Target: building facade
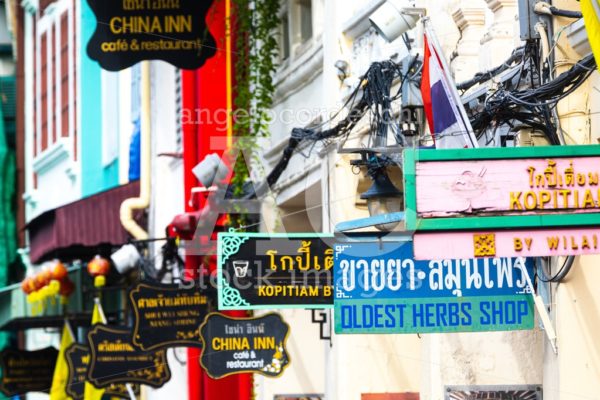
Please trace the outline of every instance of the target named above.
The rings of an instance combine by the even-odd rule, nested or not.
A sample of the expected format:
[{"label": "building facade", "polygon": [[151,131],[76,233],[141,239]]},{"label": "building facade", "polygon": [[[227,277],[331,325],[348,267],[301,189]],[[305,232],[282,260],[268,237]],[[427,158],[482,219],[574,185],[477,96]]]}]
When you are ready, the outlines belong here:
[{"label": "building facade", "polygon": [[[97,252],[107,257],[122,244],[139,238],[122,227],[121,204],[127,199],[140,197],[148,189],[147,207],[142,207],[140,226],[149,239],[158,239],[146,246],[144,255],[154,269],[161,268],[161,245],[176,216],[201,211],[206,204],[194,197],[204,189],[191,170],[207,155],[216,151],[221,156],[231,145],[231,111],[235,94],[232,66],[236,58],[226,33],[231,1],[215,1],[206,23],[223,48],[198,71],[183,71],[159,60],[114,72],[105,71],[85,53],[97,21],[85,0],[0,1],[0,21],[12,21],[5,33],[0,23],[0,97],[5,89],[5,77],[16,77],[15,123],[17,219],[24,274],[31,276],[57,257],[69,264],[74,279]],[[536,280],[557,339],[552,341],[549,327],[537,318],[534,330],[501,332],[385,335],[335,335],[332,310],[276,309],[291,326],[287,346],[292,362],[279,379],[246,374],[213,381],[199,368],[200,349],[175,348],[167,352],[173,379],[160,389],[142,389],[142,398],[291,400],[298,399],[389,400],[491,398],[491,392],[521,392],[521,398],[570,399],[597,399],[600,392],[600,346],[595,334],[600,328],[600,297],[593,283],[600,279],[595,256],[578,257],[561,283]],[[388,44],[371,26],[368,18],[385,0],[282,0],[278,16],[279,66],[273,78],[276,88],[271,109],[270,137],[262,139],[256,174],[271,170],[279,160],[294,127],[316,126],[331,127],[344,116],[351,94],[372,62],[390,59],[400,64],[408,54],[422,53],[422,28],[416,27],[409,35],[410,50],[402,37]],[[369,121],[365,117],[345,140],[302,144],[262,205],[260,232],[334,232],[339,223],[369,216],[366,201],[360,197],[371,185],[370,179],[350,165],[357,155],[343,150],[369,147]],[[516,0],[421,0],[415,3],[426,10],[457,83],[502,64],[522,43],[520,35],[520,2]],[[557,104],[556,115],[565,144],[598,144],[600,124],[600,76],[597,70],[575,92]],[[553,16],[550,29],[552,73],[555,77],[575,64],[591,51],[575,20]],[[58,328],[16,330],[13,336],[28,351],[59,344]],[[10,312],[0,308],[4,321],[33,317],[18,284],[0,295]],[[198,278],[198,270],[213,274],[216,261],[181,251],[188,276]],[[517,127],[510,133],[512,143],[522,146],[542,146],[548,143],[536,130]],[[88,315],[91,310],[90,281],[78,288],[70,301],[70,312]],[[125,309],[124,296],[104,299],[107,311]],[[2,102],[0,121],[4,118],[4,137],[9,137],[11,108]],[[552,2],[559,9],[580,10],[576,0],[559,0]],[[561,271],[563,260],[559,258],[542,269],[551,276]],[[0,258],[0,286],[12,283],[1,274],[11,274]],[[390,176],[398,188],[402,186],[401,170]],[[68,235],[57,227],[61,217],[65,225],[76,233]],[[124,284],[127,278],[114,274],[111,283]],[[472,397],[454,392],[489,392]],[[142,112],[149,112],[149,123],[142,123]],[[0,128],[0,158],[4,153]],[[142,79],[146,66],[149,80]],[[29,398],[48,398],[42,393]],[[82,341],[85,329],[77,331]]]},{"label": "building facade", "polygon": [[[312,352],[300,351],[284,376],[276,381],[260,378],[259,399],[270,399],[282,394],[321,394],[328,399],[402,399],[417,393],[420,399],[447,399],[453,387],[468,390],[530,390],[552,399],[596,398],[600,382],[600,371],[595,360],[600,354],[590,341],[598,298],[589,291],[597,271],[592,267],[597,256],[578,257],[568,276],[560,284],[537,281],[557,335],[555,352],[539,319],[533,331],[407,335],[335,335],[318,345],[318,324],[307,327],[311,311],[283,311],[294,331],[301,331],[304,347],[311,343]],[[370,27],[367,19],[384,1],[314,1],[290,1],[282,3],[281,64],[275,78],[278,85],[273,107],[272,134],[262,158],[267,168],[275,164],[291,129],[325,121],[345,104],[351,89],[372,62],[391,58],[398,62],[408,53],[401,37],[389,44]],[[369,187],[369,179],[353,172],[349,162],[357,156],[340,152],[341,148],[367,147],[368,124],[360,124],[345,142],[321,147],[317,144],[307,156],[309,145],[293,157],[287,170],[273,188],[274,199],[264,207],[264,230],[268,232],[332,232],[338,223],[369,215],[360,194]],[[477,73],[501,65],[522,42],[519,29],[519,1],[418,1],[415,5],[426,9],[456,82],[467,81]],[[574,94],[559,102],[557,111],[567,144],[596,144],[597,107],[596,72]],[[574,38],[576,29],[572,19],[554,17],[551,26],[558,38],[554,51],[555,77],[588,54],[590,49]],[[548,144],[538,140],[535,132],[521,130],[514,134],[520,146]],[[552,3],[559,9],[579,10],[578,2],[561,1]],[[413,47],[419,48],[420,31],[415,28]],[[554,261],[551,273],[557,273],[563,259]],[[336,123],[333,119],[324,129]]]}]

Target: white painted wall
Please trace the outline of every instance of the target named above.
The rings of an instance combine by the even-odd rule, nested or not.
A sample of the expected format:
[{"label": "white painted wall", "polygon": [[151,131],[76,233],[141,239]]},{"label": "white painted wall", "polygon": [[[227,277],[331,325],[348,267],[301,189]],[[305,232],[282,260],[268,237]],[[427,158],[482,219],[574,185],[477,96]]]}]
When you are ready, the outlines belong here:
[{"label": "white painted wall", "polygon": [[[325,382],[323,346],[326,342],[319,340],[319,325],[311,322],[311,310],[271,310],[280,313],[284,320],[291,327],[286,347],[291,361],[280,378],[269,378],[255,373],[256,400],[272,400],[275,395],[290,394],[323,394]],[[254,315],[260,315],[268,311],[262,311]]]},{"label": "white painted wall", "polygon": [[[183,174],[183,165],[181,159],[157,156],[161,153],[173,153],[182,151],[177,147],[175,137],[177,125],[175,82],[177,71],[173,66],[161,61],[155,61],[151,63],[152,129],[152,157],[151,200],[149,212],[149,237],[164,237],[166,227],[174,216],[184,211]],[[171,370],[172,379],[159,389],[145,388],[146,400],[161,399],[186,399],[188,390],[187,375],[187,351],[183,349],[169,349],[167,353],[169,366]],[[151,248],[156,257],[160,252],[160,248],[164,242],[158,242]]]},{"label": "white painted wall", "polygon": [[[36,329],[28,330],[27,333],[25,343],[25,349],[31,351],[43,349],[49,347],[60,348],[60,335],[61,330],[54,331],[47,331],[43,329]],[[26,396],[27,400],[45,400],[49,399],[49,395],[44,393],[28,393]]]},{"label": "white painted wall", "polygon": [[[309,360],[316,368],[323,355],[325,359],[324,384],[327,399],[360,399],[361,393],[420,392],[422,399],[443,400],[445,385],[542,384],[544,368],[544,332],[537,328],[532,331],[518,332],[472,333],[410,335],[334,335],[331,349],[328,344],[320,349],[313,348],[313,353],[302,351],[301,360],[292,354],[292,364]],[[342,103],[349,90],[337,82],[332,64],[339,58],[350,62],[351,77],[343,83],[350,84],[375,60],[384,59],[397,52],[402,55],[402,45],[397,43],[387,44],[360,24],[368,17],[369,5],[377,2],[332,0],[325,3],[324,18],[327,22],[321,39],[324,50],[321,72],[310,80],[299,81],[296,88],[280,85],[279,98],[273,108],[276,116],[284,110],[314,109],[317,104],[324,109],[336,110]],[[417,2],[417,6],[425,6],[447,59],[458,47],[460,32],[452,16],[461,5],[466,18],[473,9],[478,9],[483,17],[483,28],[481,18],[470,21],[479,24],[465,31],[460,47],[460,79],[479,71],[481,65],[492,66],[511,52],[515,44],[514,33],[515,2],[473,0],[468,2],[423,0]],[[276,187],[276,200],[264,208],[266,229],[270,229],[278,218],[272,204],[282,205],[290,199],[303,198],[302,191],[313,184],[310,165],[318,162],[321,166],[320,178],[323,195],[323,227],[328,230],[341,221],[367,216],[366,210],[356,207],[357,190],[361,177],[352,173],[349,164],[350,156],[338,155],[334,146],[327,154],[314,154],[307,159],[295,156]],[[259,399],[269,399],[281,386],[304,389],[297,381],[297,375],[288,370],[281,378],[274,380],[260,378]],[[279,145],[284,142],[294,124],[277,121],[272,126],[272,146],[264,152],[271,165],[276,162],[281,152]],[[352,147],[360,146],[361,137],[354,135],[345,146]],[[291,328],[302,331],[308,328],[295,325],[295,319]],[[301,340],[312,344],[311,336],[303,336]],[[487,32],[488,36],[481,48],[482,34]],[[578,381],[592,377],[584,374]],[[421,38],[417,35],[417,46]]]}]

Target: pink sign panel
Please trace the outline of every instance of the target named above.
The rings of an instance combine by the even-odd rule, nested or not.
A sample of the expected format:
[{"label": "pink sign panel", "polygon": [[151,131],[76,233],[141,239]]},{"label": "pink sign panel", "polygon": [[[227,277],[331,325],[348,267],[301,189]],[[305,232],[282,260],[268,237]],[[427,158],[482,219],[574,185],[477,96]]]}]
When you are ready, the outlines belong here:
[{"label": "pink sign panel", "polygon": [[599,183],[600,157],[589,157],[576,158],[499,159],[485,160],[435,161],[416,162],[416,205],[417,217],[428,218],[463,215],[479,216],[545,214],[571,212],[598,212],[600,205],[600,188]]},{"label": "pink sign panel", "polygon": [[517,230],[449,232],[418,233],[414,234],[414,255],[417,260],[457,259],[487,257],[532,257],[600,254],[600,228],[559,228],[561,229]]}]

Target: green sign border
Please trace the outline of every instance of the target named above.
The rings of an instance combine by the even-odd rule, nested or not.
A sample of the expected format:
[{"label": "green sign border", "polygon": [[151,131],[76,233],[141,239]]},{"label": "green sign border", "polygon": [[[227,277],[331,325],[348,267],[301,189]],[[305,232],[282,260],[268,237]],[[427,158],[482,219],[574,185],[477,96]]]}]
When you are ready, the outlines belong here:
[{"label": "green sign border", "polygon": [[[316,305],[304,304],[282,304],[254,305],[249,303],[242,297],[237,289],[230,286],[223,276],[223,266],[229,257],[237,252],[242,244],[251,238],[289,238],[287,239],[314,237],[317,238],[329,238],[334,239],[334,233],[279,233],[233,232],[218,232],[217,257],[217,274],[218,310],[257,310],[264,309],[268,310],[279,309],[333,309],[333,296],[331,305],[315,304]],[[333,278],[333,269],[332,271],[332,280]]]},{"label": "green sign border", "polygon": [[539,158],[558,158],[600,156],[600,145],[579,145],[577,146],[552,146],[505,148],[457,149],[434,150],[430,149],[405,149],[403,155],[403,169],[404,177],[406,229],[414,231],[459,230],[476,230],[514,228],[542,228],[576,226],[593,226],[600,225],[600,213],[572,213],[516,216],[458,217],[419,218],[416,213],[416,162],[440,161],[485,160]]}]

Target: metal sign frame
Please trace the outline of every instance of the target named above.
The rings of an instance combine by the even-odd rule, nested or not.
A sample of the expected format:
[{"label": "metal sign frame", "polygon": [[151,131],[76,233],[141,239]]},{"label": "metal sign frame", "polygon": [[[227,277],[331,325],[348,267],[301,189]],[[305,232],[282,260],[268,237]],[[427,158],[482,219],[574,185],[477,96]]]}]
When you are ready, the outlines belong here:
[{"label": "metal sign frame", "polygon": [[[262,375],[266,377],[275,378],[280,377],[291,363],[291,357],[287,349],[287,343],[290,333],[290,326],[279,313],[268,313],[263,315],[251,317],[233,317],[217,312],[213,312],[208,315],[200,327],[202,341],[204,350],[200,359],[200,364],[209,377],[216,379],[220,379],[228,376],[245,373],[252,373]],[[218,357],[224,355],[226,360],[228,355],[234,355],[241,352],[252,353],[257,353],[262,352],[273,353],[270,360],[274,361],[274,354],[280,351],[276,348],[268,350],[251,347],[247,350],[215,350],[208,339],[213,338],[213,334],[211,322],[214,324],[219,319],[230,322],[231,324],[244,323],[250,324],[260,322],[264,330],[264,334],[270,333],[264,327],[264,321],[274,319],[275,323],[280,324],[280,328],[285,330],[281,339],[280,364],[277,370],[270,370],[268,365],[263,368],[241,368],[228,372],[217,373],[217,369],[211,362],[211,357]],[[234,337],[240,337],[236,334],[230,334]],[[248,338],[253,336],[241,336]]]},{"label": "metal sign frame", "polygon": [[[528,330],[534,327],[534,300],[528,277],[533,271],[532,259],[470,259],[431,261],[416,260],[410,249],[411,241],[406,235],[394,233],[381,237],[379,232],[372,235],[364,233],[350,237],[339,236],[334,248],[335,262],[334,283],[336,287],[334,298],[335,330],[337,334],[400,334]],[[421,321],[425,321],[423,313],[431,307],[434,317],[438,312],[439,304],[451,304],[445,308],[457,310],[467,316],[469,323],[444,321],[442,326],[428,323],[418,326],[406,325],[405,321],[415,321],[413,313],[418,307]],[[504,307],[505,303],[514,303],[514,312],[504,311],[498,319],[490,316],[492,308]],[[526,310],[519,310],[520,316],[516,319],[517,301],[520,307],[525,304]],[[343,286],[345,278],[353,280],[348,289]],[[395,314],[397,308],[401,310],[398,319],[387,313]],[[371,318],[366,318],[362,315],[367,310],[371,311]],[[378,326],[373,316],[379,319],[386,326]],[[348,321],[354,321],[344,327],[344,318]],[[378,272],[372,269],[374,265],[380,266]],[[347,272],[340,262],[346,262]],[[399,287],[392,289],[390,282]],[[388,307],[396,307],[393,312]],[[368,277],[364,271],[370,271]],[[375,281],[379,287],[375,289]],[[512,315],[511,320],[506,315]],[[369,326],[364,325],[369,320]]]},{"label": "metal sign frame", "polygon": [[[177,285],[162,284],[147,281],[143,281],[135,284],[129,291],[128,296],[134,316],[134,321],[132,335],[132,344],[143,351],[150,351],[164,348],[185,346],[190,347],[201,347],[199,327],[208,313],[208,298],[199,287],[181,288]],[[158,303],[149,306],[146,301],[147,309],[154,310],[147,313],[155,315],[151,317],[146,316],[140,305],[140,300],[146,300],[141,294],[149,295],[150,293],[161,299],[165,304]],[[168,298],[174,298],[183,300],[180,304],[170,305],[165,303]],[[152,322],[161,321],[171,323],[158,327],[147,326]],[[197,324],[188,322],[177,325],[173,323],[177,321],[188,321],[195,320]],[[185,316],[179,316],[177,312],[186,312]]]},{"label": "metal sign frame", "polygon": [[[241,295],[238,289],[230,285],[228,280],[224,277],[224,266],[228,259],[237,253],[242,245],[249,239],[254,238],[258,238],[267,240],[271,238],[276,239],[284,239],[297,240],[305,238],[330,239],[333,244],[334,238],[334,234],[322,233],[239,233],[234,235],[230,232],[219,233],[217,257],[217,276],[218,298],[218,310],[231,310],[290,309],[294,308],[313,309],[333,308],[333,288],[332,290],[330,303],[326,304],[312,304],[308,303],[300,304],[286,304],[273,302],[268,304],[250,304]],[[333,286],[333,266],[330,270],[330,281]]]}]

